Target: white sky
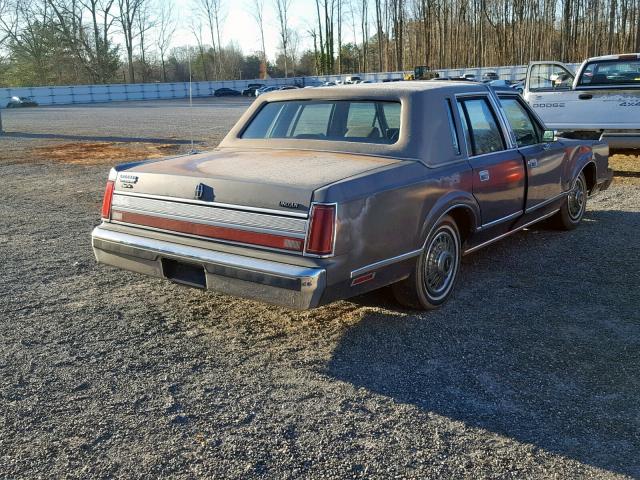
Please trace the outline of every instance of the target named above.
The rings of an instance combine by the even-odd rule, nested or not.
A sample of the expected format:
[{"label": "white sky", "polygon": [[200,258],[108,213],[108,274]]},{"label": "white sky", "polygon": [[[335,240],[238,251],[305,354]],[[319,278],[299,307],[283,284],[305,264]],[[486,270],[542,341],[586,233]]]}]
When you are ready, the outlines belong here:
[{"label": "white sky", "polygon": [[[226,45],[232,41],[238,44],[246,55],[261,49],[259,29],[251,13],[252,0],[222,0],[225,19],[221,32],[222,44]],[[312,40],[307,33],[311,25],[315,25],[315,5],[314,0],[292,0],[289,15],[291,29],[298,31],[300,38],[300,53],[313,46]],[[192,16],[197,15],[193,0],[174,0],[175,4],[174,14],[177,21],[177,28],[173,38],[172,47],[196,44],[190,29],[190,20]],[[279,46],[277,17],[273,0],[265,0],[264,13],[265,41],[268,59],[274,60]],[[205,20],[203,17],[203,42],[210,44]]]}]

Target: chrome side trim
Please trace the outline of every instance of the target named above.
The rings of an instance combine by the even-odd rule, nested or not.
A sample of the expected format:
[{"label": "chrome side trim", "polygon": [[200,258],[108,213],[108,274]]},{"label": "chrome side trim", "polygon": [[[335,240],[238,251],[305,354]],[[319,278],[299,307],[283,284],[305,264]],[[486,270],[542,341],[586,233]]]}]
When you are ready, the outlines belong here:
[{"label": "chrome side trim", "polygon": [[308,216],[308,213],[294,212],[264,208],[259,207],[255,207],[217,202],[211,202],[199,200],[157,195],[145,194],[130,192],[117,191],[113,194],[127,196],[145,198],[163,200],[174,202],[199,205],[204,205],[212,207],[218,207],[228,209],[269,214],[288,217],[304,218],[305,220]]},{"label": "chrome side trim", "polygon": [[383,260],[373,263],[355,270],[351,272],[350,277],[352,279],[359,276],[395,263],[399,262],[418,256],[422,253],[422,249],[416,250],[403,254]]},{"label": "chrome side trim", "polygon": [[285,217],[244,211],[232,210],[211,206],[206,206],[199,204],[187,204],[176,201],[170,201],[115,193],[112,200],[112,209],[121,210],[137,213],[145,213],[201,223],[222,224],[226,226],[236,226],[252,227],[283,232],[294,232],[302,235],[306,233],[307,219]]},{"label": "chrome side trim", "polygon": [[527,214],[532,212],[538,209],[548,205],[566,196],[571,192],[567,191],[559,194],[551,198],[546,200],[526,209],[525,212]]},{"label": "chrome side trim", "polygon": [[559,209],[557,209],[525,224],[515,229],[505,233],[471,248],[464,251],[463,254],[464,255],[474,252],[484,247],[497,241],[521,230],[529,226],[545,219],[553,215],[559,211]]},{"label": "chrome side trim", "polygon": [[522,210],[519,211],[493,221],[487,223],[482,225],[476,229],[477,233],[483,230],[499,224],[510,220],[514,219],[523,214]]}]

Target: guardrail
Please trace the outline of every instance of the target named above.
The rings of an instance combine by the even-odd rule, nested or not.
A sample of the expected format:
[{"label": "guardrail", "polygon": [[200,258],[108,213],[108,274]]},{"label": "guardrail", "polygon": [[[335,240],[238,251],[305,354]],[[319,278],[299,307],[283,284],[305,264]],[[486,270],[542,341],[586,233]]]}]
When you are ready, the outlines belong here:
[{"label": "guardrail", "polygon": [[[124,101],[175,99],[189,98],[189,82],[184,82],[167,83],[119,84],[33,87],[0,88],[0,108],[4,108],[12,96],[25,97],[32,97],[41,105],[59,105],[101,103]],[[260,80],[258,79],[198,82],[192,82],[192,94],[194,98],[212,96],[214,91],[219,88],[245,89],[249,83],[259,83],[265,85],[280,85],[295,84],[301,86],[316,86],[326,82],[342,81],[348,76],[357,76],[364,80],[378,82],[404,79],[404,75],[412,72],[384,72],[376,73],[295,77]],[[440,76],[457,77],[466,74],[473,74],[479,79],[485,72],[495,72],[504,80],[519,80],[526,75],[526,65],[515,66],[453,69],[436,70]]]}]

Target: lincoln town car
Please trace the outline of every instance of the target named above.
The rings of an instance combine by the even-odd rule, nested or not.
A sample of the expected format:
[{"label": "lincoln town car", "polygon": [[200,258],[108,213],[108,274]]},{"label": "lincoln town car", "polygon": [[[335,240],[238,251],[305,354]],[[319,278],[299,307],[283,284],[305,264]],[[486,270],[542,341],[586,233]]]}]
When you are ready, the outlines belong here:
[{"label": "lincoln town car", "polygon": [[101,214],[103,222],[92,231],[92,246],[98,262],[187,285],[304,310],[391,285],[399,302],[414,309],[438,308],[450,297],[459,274],[461,257],[544,219],[567,231],[577,227],[584,216],[588,197],[611,184],[607,144],[595,140],[581,141],[555,137],[517,92],[495,90],[481,83],[416,81],[269,92],[257,98],[220,144],[212,151],[117,166],[109,172]]}]

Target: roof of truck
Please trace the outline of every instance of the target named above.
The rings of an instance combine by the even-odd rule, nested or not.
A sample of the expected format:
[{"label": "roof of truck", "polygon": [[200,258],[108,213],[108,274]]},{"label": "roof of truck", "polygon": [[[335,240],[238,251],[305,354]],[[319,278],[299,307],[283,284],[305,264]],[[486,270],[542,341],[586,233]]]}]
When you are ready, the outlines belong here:
[{"label": "roof of truck", "polygon": [[632,60],[634,55],[638,59],[640,59],[640,53],[627,53],[625,54],[608,55],[602,56],[592,57],[587,59],[586,62],[598,61],[617,60]]}]

